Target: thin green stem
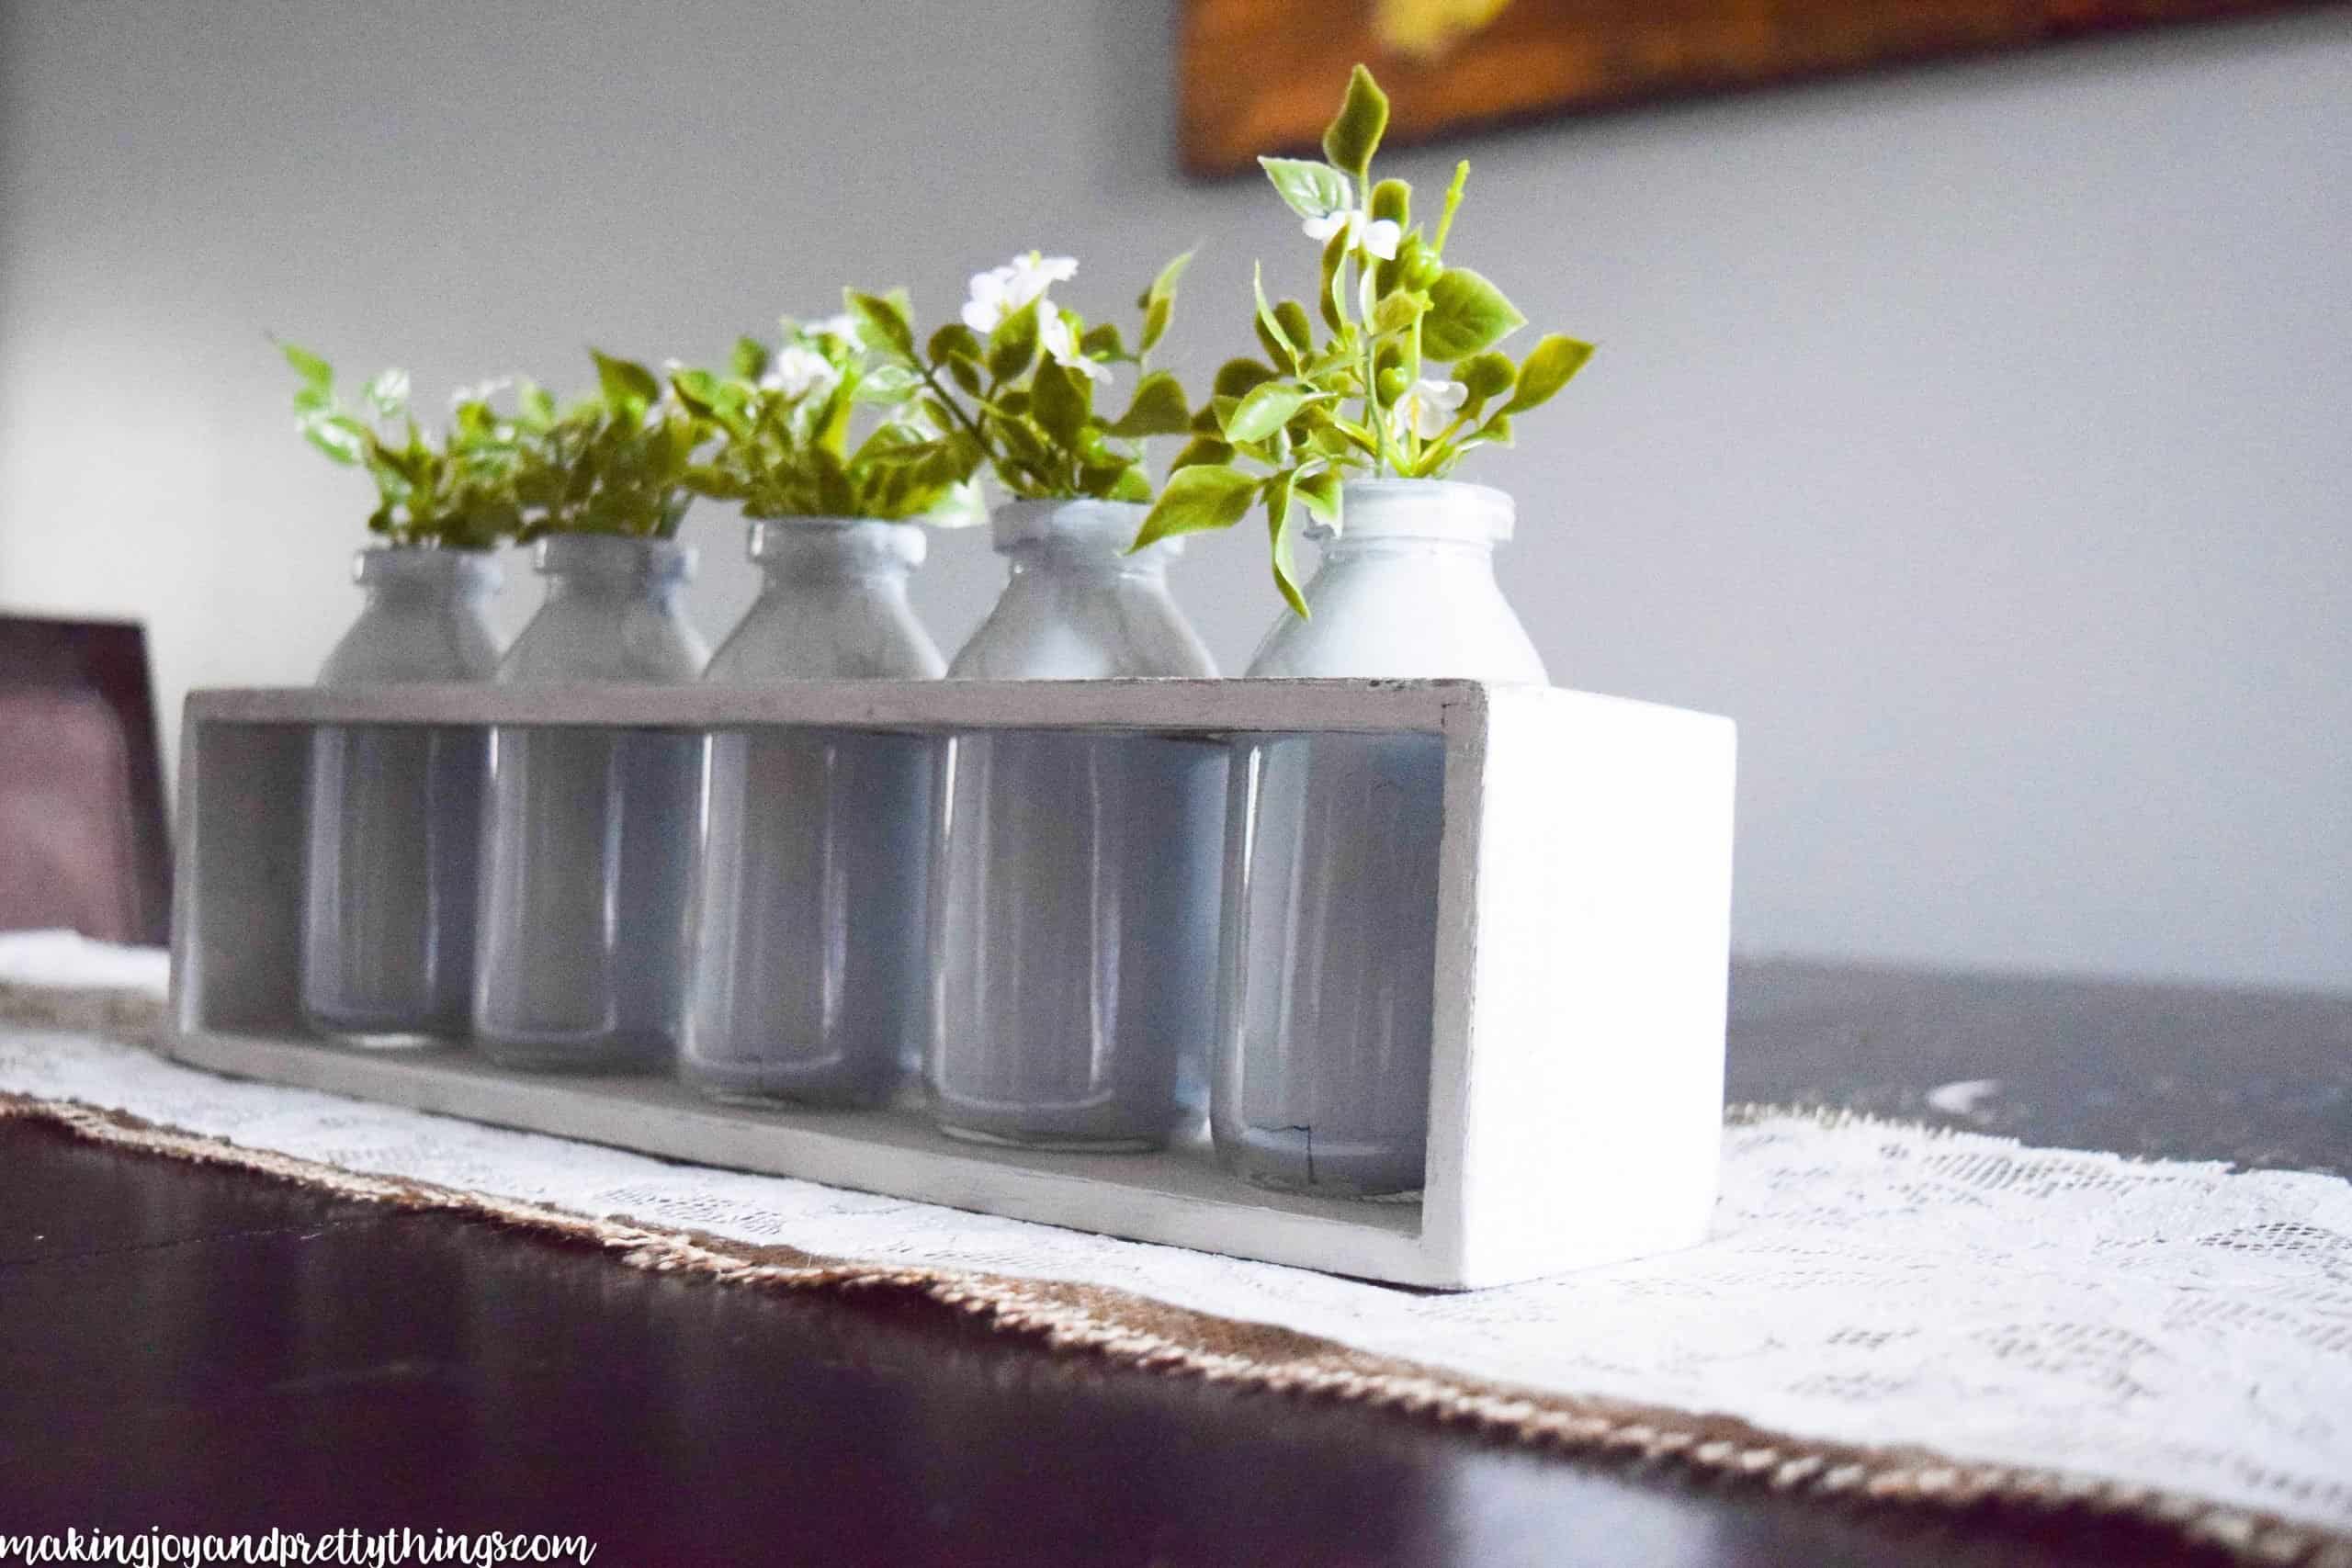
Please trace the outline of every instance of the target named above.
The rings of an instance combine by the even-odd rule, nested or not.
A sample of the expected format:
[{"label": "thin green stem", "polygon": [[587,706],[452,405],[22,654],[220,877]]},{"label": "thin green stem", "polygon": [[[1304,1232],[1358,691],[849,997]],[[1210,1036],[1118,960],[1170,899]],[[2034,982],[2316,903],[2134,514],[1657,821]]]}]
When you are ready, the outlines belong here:
[{"label": "thin green stem", "polygon": [[[1388,472],[1391,468],[1385,420],[1380,402],[1377,378],[1376,333],[1365,331],[1363,351],[1367,423],[1374,438],[1376,472]],[[1357,257],[1359,310],[1368,327],[1374,312],[1371,292],[1374,280],[1372,269],[1361,253]]]},{"label": "thin green stem", "polygon": [[1459,162],[1446,194],[1439,225],[1431,247],[1431,254],[1441,257],[1465,187],[1470,167],[1466,159]]}]

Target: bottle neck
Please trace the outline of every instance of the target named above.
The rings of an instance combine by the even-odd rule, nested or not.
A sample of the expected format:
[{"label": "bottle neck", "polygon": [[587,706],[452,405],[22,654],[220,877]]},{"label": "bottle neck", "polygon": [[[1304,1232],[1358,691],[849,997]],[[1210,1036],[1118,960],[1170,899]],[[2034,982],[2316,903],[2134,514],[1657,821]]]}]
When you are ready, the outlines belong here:
[{"label": "bottle neck", "polygon": [[653,602],[666,604],[677,601],[693,574],[695,552],[673,541],[609,536],[563,535],[542,538],[536,550],[535,570],[546,580],[548,598],[634,603]]},{"label": "bottle neck", "polygon": [[1182,539],[1169,539],[1135,554],[1127,553],[1150,510],[1142,503],[1081,499],[1016,501],[1000,507],[992,517],[993,546],[1006,558],[1012,581],[1038,581],[1164,582],[1167,562],[1182,551]]},{"label": "bottle neck", "polygon": [[919,526],[910,524],[864,520],[792,519],[755,522],[750,529],[749,557],[763,571],[763,593],[790,593],[806,591],[865,593],[903,600],[909,577],[925,557],[928,543]]},{"label": "bottle neck", "polygon": [[480,613],[501,585],[502,572],[490,553],[415,547],[383,547],[360,551],[354,562],[354,580],[366,597],[366,610],[405,614]]},{"label": "bottle neck", "polygon": [[1337,559],[1364,555],[1398,554],[1423,558],[1451,558],[1460,553],[1491,560],[1494,547],[1510,538],[1516,512],[1510,495],[1486,486],[1435,479],[1367,479],[1350,482],[1342,489],[1340,526],[1335,530],[1318,521],[1309,525],[1309,536],[1324,545],[1326,556]]}]

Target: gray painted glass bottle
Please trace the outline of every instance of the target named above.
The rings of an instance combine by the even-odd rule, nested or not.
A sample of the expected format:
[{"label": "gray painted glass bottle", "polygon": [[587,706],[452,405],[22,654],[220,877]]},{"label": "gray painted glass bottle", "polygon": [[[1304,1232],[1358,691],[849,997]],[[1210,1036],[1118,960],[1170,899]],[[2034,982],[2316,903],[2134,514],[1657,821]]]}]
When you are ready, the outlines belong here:
[{"label": "gray painted glass bottle", "polygon": [[[1422,1187],[1429,1104],[1439,848],[1442,824],[1443,745],[1437,735],[1258,735],[1235,741],[1225,863],[1227,881],[1211,1120],[1218,1156],[1227,1168],[1261,1185],[1345,1196],[1385,1196]],[[1511,498],[1488,488],[1432,479],[1351,483],[1343,493],[1343,532],[1311,526],[1324,557],[1306,592],[1311,620],[1284,614],[1252,660],[1250,677],[1461,678],[1544,684],[1544,664],[1495,581],[1492,554],[1512,531]]]},{"label": "gray painted glass bottle", "polygon": [[[939,788],[932,928],[933,1019],[924,1072],[938,1125],[956,1135],[1038,1147],[1139,1149],[1160,1146],[1199,1114],[1206,1043],[1212,1032],[1226,748],[1214,742],[1125,734],[1002,730],[955,737]],[[1082,679],[1215,675],[1212,660],[1170,596],[1164,573],[1177,542],[1125,555],[1147,509],[1128,502],[1016,502],[995,514],[995,546],[1008,558],[1009,582],[994,610],[949,666],[949,678]]]},{"label": "gray painted glass bottle", "polygon": [[[478,731],[423,726],[327,726],[312,736],[308,788],[300,1007],[311,1029],[351,1043],[376,1046],[416,1044],[465,1034],[474,937],[476,853],[485,742]],[[329,656],[317,680],[321,686],[487,680],[499,657],[485,609],[500,582],[499,567],[486,553],[421,547],[387,547],[359,552],[354,576],[367,596],[362,614]]]},{"label": "gray painted glass bottle", "polygon": [[[837,729],[718,730],[706,739],[689,988],[680,1062],[684,1079],[714,1098],[854,1106],[885,1102],[906,1077],[921,1049],[930,795],[937,742],[925,737]],[[759,598],[711,662],[706,680],[736,685],[818,679],[937,679],[944,662],[907,602],[907,578],[924,558],[927,537],[917,524],[863,520],[788,519],[753,524],[749,552],[765,579]]]},{"label": "gray painted glass bottle", "polygon": [[[480,1049],[503,1066],[547,1070],[666,1070],[674,1056],[685,937],[698,756],[695,737],[665,732],[499,725],[492,729],[485,795],[473,1028]],[[548,536],[537,545],[536,568],[548,582],[546,601],[498,668],[500,683],[688,682],[699,677],[707,651],[683,613],[695,553],[669,540],[573,533]]]}]

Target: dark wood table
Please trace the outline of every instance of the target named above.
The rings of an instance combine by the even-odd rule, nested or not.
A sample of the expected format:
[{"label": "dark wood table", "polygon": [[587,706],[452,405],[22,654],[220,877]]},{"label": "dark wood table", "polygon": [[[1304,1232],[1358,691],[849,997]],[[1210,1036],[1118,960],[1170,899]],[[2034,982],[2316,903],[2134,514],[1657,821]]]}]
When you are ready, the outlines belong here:
[{"label": "dark wood table", "polygon": [[[1393,1415],[1195,1383],[1038,1350],[904,1299],[786,1297],[623,1269],[591,1251],[441,1214],[392,1213],[255,1177],[106,1150],[44,1124],[0,1122],[0,1530],[539,1529],[589,1535],[599,1564],[793,1563],[1479,1564],[2086,1564],[2210,1562],[2136,1526],[1983,1512],[1957,1518],[1792,1500],[1658,1469],[1601,1465],[1493,1445]],[[1821,1104],[1953,1122],[2041,1143],[2352,1173],[2352,999],[1772,964],[1744,967],[1735,986],[1731,1094],[1736,1100]],[[2002,1085],[1967,1118],[1939,1116],[1925,1097],[1936,1084],[1983,1077]]]}]

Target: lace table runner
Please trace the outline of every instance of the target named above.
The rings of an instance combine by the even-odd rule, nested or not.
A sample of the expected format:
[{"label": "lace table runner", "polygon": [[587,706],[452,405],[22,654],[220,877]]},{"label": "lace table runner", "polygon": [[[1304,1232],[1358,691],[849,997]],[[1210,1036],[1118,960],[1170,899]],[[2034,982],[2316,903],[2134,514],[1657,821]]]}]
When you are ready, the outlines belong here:
[{"label": "lace table runner", "polygon": [[628,1153],[194,1071],[99,1035],[153,1013],[156,958],[0,938],[0,1010],[20,1021],[0,1025],[0,1114],[47,1116],[93,1137],[273,1171],[353,1194],[596,1236],[630,1262],[789,1288],[914,1289],[1048,1341],[1180,1371],[1398,1406],[1557,1447],[1655,1456],[1792,1490],[1934,1505],[2079,1507],[2152,1518],[2254,1561],[2352,1568],[2352,1184],[2332,1177],[2024,1147],[2004,1139],[1878,1122],[1756,1111],[1725,1127],[1724,1188],[1713,1240],[1692,1251],[1485,1292],[1439,1296],[772,1178],[665,1163]]}]

